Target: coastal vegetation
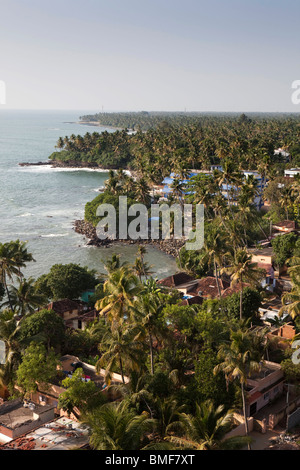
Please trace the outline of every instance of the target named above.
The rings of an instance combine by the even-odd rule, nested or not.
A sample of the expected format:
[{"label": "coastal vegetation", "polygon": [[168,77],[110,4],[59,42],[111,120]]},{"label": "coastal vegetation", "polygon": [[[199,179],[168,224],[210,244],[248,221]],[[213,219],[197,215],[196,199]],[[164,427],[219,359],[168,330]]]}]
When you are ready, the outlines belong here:
[{"label": "coastal vegetation", "polygon": [[[163,178],[173,172],[180,174],[186,169],[208,170],[211,165],[223,163],[228,158],[240,169],[258,169],[269,176],[282,176],[286,163],[280,156],[273,153],[279,147],[289,151],[293,159],[286,164],[296,166],[300,163],[299,128],[300,119],[298,115],[255,115],[250,117],[243,115],[185,115],[177,114],[166,116],[157,114],[154,125],[151,116],[143,115],[145,121],[149,120],[149,127],[138,128],[135,133],[128,133],[126,117],[121,113],[117,116],[123,124],[121,129],[109,132],[87,132],[83,135],[62,136],[57,143],[57,151],[50,156],[51,162],[72,165],[81,165],[94,166],[107,169],[116,169],[120,168],[132,170],[152,182],[160,183]],[[140,120],[140,114],[136,113],[136,120]]]},{"label": "coastal vegetation", "polygon": [[[60,138],[51,160],[66,165],[93,165],[110,169],[103,191],[85,206],[85,222],[94,230],[101,218],[97,215],[98,205],[108,203],[118,209],[119,196],[127,196],[127,204],[143,203],[149,211],[152,202],[162,202],[154,187],[173,171],[175,175],[166,204],[203,204],[205,212],[204,243],[201,249],[189,252],[182,244],[176,251],[177,269],[199,281],[207,278],[217,286],[213,298],[200,291],[200,303],[190,304],[182,293],[159,282],[147,255],[147,245],[138,240],[135,261],[131,263],[116,254],[104,261],[105,272],[99,272],[74,264],[57,264],[37,279],[25,278],[21,270],[34,260],[25,243],[18,240],[0,244],[0,338],[5,348],[5,361],[0,366],[0,385],[8,398],[29,396],[41,385],[54,382],[66,389],[59,397],[58,407],[87,424],[90,430],[90,448],[97,450],[190,450],[251,449],[247,418],[243,435],[232,438],[227,434],[235,427],[234,413],[238,411],[246,418],[247,384],[252,374],[260,372],[266,361],[273,360],[280,364],[289,381],[299,385],[299,365],[292,364],[292,343],[280,351],[268,337],[273,328],[262,322],[259,310],[271,293],[262,282],[267,272],[254,263],[248,249],[258,247],[262,240],[273,247],[275,268],[287,267],[291,285],[290,292],[283,294],[279,321],[287,313],[297,335],[300,327],[300,249],[298,233],[280,234],[272,239],[272,224],[282,221],[299,222],[299,177],[282,181],[284,169],[299,162],[299,118],[286,116],[216,116],[148,115],[142,112],[135,123],[126,121],[137,133],[128,133],[127,129]],[[54,302],[69,300],[85,306],[95,315],[84,327],[72,328],[54,309]],[[99,388],[93,381],[83,382],[83,371],[80,365],[71,378],[57,367],[63,355],[73,355],[94,366],[96,372],[103,373],[105,387]],[[254,178],[244,178],[244,169],[258,170],[268,184],[261,195]],[[279,145],[291,152],[292,160],[285,162],[273,152]],[[187,178],[191,169],[207,170],[220,163],[223,167]],[[268,202],[268,211],[263,210],[254,203],[258,195]],[[84,116],[84,120],[98,120],[104,126],[104,116]],[[92,293],[87,302],[83,301],[85,291]],[[117,125],[117,116],[111,116],[111,125]],[[121,377],[117,384],[113,379],[115,373]],[[229,291],[225,297],[223,282]]]},{"label": "coastal vegetation", "polygon": [[[20,298],[10,306],[3,304],[0,313],[0,338],[6,345],[6,362],[0,366],[2,386],[6,388],[12,397],[20,395],[27,397],[40,386],[49,382],[60,383],[67,390],[59,397],[59,406],[70,413],[74,411],[91,429],[90,445],[94,449],[126,450],[141,449],[190,449],[199,450],[251,448],[251,440],[247,436],[228,439],[227,434],[234,425],[233,410],[245,409],[245,389],[250,372],[259,370],[264,361],[272,355],[272,348],[265,335],[250,327],[250,322],[260,326],[258,311],[265,291],[254,287],[243,288],[242,306],[243,318],[240,309],[240,294],[235,294],[223,299],[206,300],[200,305],[183,305],[181,296],[177,291],[160,286],[152,276],[136,276],[133,266],[115,255],[105,261],[106,272],[92,278],[98,282],[91,303],[99,312],[99,317],[82,330],[70,330],[58,314],[45,306],[50,299],[40,298],[40,305],[34,312],[25,305],[33,305],[29,298]],[[57,370],[58,359],[65,354],[71,354],[95,364],[97,370],[104,369],[107,388],[110,393],[105,397],[93,382],[83,382],[80,367],[70,380]],[[299,316],[299,283],[298,258],[295,256],[289,260],[293,283],[292,297],[293,317],[297,328]],[[290,359],[290,348],[280,358],[289,377],[293,374]],[[11,267],[24,263],[19,254],[5,261]],[[24,244],[11,242],[13,247],[20,246],[25,259],[32,259]],[[140,246],[136,256],[144,263],[147,250]],[[112,384],[112,373],[119,373],[123,379],[119,385]],[[7,292],[22,273],[17,269]],[[237,277],[241,272],[241,265],[232,265]],[[40,280],[32,284],[39,295]],[[78,275],[73,265],[74,283]],[[62,282],[58,276],[57,286]],[[117,419],[120,424],[113,426]],[[67,281],[72,284],[72,276]],[[56,293],[54,280],[52,287]],[[297,377],[297,369],[292,377]],[[118,397],[116,402],[111,396]]]}]

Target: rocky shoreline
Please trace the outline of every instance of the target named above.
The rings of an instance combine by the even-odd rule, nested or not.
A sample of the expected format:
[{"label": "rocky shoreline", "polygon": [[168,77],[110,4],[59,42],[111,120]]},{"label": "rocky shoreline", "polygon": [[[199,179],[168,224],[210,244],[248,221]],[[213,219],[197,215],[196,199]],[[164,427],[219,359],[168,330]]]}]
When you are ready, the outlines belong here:
[{"label": "rocky shoreline", "polygon": [[52,160],[44,162],[22,162],[18,165],[23,167],[30,166],[50,166],[53,168],[89,168],[103,170],[105,170],[95,163],[83,162],[76,162],[68,161],[64,162]]},{"label": "rocky shoreline", "polygon": [[162,251],[166,254],[175,258],[178,256],[180,250],[185,243],[184,241],[171,239],[167,240],[154,240],[150,239],[142,240],[118,240],[120,239],[112,240],[106,239],[102,240],[97,237],[96,230],[94,226],[86,221],[81,219],[82,220],[74,220],[73,227],[76,233],[83,235],[84,237],[88,239],[87,246],[104,247],[111,247],[116,243],[128,245],[138,244],[147,245],[151,245],[157,248]]}]

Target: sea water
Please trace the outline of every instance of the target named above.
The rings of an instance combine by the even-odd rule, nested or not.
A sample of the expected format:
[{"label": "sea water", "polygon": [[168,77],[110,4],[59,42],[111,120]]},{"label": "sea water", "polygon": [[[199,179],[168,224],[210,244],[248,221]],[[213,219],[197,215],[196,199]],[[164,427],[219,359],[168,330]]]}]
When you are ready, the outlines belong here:
[{"label": "sea water", "polygon": [[[18,239],[27,242],[28,248],[37,262],[27,264],[24,275],[36,277],[48,272],[52,265],[59,263],[75,263],[95,269],[100,273],[104,272],[104,261],[114,253],[121,253],[123,261],[134,262],[138,246],[124,246],[116,244],[108,248],[99,248],[88,246],[85,238],[74,231],[73,221],[84,217],[84,205],[95,197],[107,178],[107,172],[84,169],[72,169],[52,168],[48,166],[18,166],[23,162],[45,162],[54,150],[59,137],[105,131],[113,132],[113,129],[109,129],[79,124],[79,116],[87,113],[87,111],[18,111],[0,109],[0,243]],[[153,247],[147,246],[146,261],[153,266],[154,277],[161,278],[174,273],[177,269],[174,259]]]}]

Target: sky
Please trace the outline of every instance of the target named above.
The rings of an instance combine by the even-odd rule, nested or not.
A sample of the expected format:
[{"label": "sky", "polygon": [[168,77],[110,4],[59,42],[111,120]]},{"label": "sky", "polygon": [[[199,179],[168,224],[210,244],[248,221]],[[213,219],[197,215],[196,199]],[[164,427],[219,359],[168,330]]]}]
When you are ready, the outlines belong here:
[{"label": "sky", "polygon": [[[49,109],[111,111],[142,111],[257,112],[300,112],[300,105],[292,102],[292,83],[300,78],[300,26],[300,0],[84,0],[0,0],[0,109]],[[1,83],[5,90],[5,104],[1,98]]]}]

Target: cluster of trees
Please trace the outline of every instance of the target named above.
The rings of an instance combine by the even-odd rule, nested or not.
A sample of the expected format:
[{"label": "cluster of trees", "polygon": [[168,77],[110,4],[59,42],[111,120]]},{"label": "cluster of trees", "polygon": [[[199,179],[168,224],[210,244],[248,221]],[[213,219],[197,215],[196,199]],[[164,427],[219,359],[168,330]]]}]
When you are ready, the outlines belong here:
[{"label": "cluster of trees", "polygon": [[[92,326],[102,332],[98,347],[99,357],[95,363],[97,369],[106,369],[107,391],[117,394],[118,400],[113,402],[98,395],[92,385],[82,402],[78,397],[83,396],[83,386],[80,381],[80,369],[68,383],[67,393],[61,396],[60,403],[63,408],[72,412],[74,407],[80,409],[82,420],[90,425],[91,433],[91,447],[100,450],[156,449],[224,449],[251,446],[246,426],[246,438],[226,439],[226,435],[233,425],[233,409],[243,409],[245,414],[246,383],[250,374],[260,369],[265,359],[271,359],[274,346],[266,337],[267,328],[255,329],[253,325],[260,324],[258,314],[261,298],[257,291],[248,287],[244,289],[242,298],[244,317],[240,319],[240,295],[234,295],[228,298],[205,301],[202,305],[184,306],[177,291],[168,291],[158,285],[149,274],[141,280],[134,274],[134,268],[115,255],[106,265],[107,278],[94,299],[96,306],[100,312],[100,319]],[[290,350],[283,353],[285,369],[291,375]],[[122,385],[111,385],[113,373],[119,373],[122,378]],[[134,436],[128,431],[133,428]]]},{"label": "cluster of trees", "polygon": [[[99,280],[85,267],[85,273],[75,265],[57,266],[46,275],[31,283],[33,296],[19,297],[17,303],[10,294],[10,306],[5,299],[0,310],[0,339],[5,343],[6,361],[0,365],[1,383],[9,389],[12,395],[16,394],[15,384],[25,395],[50,382],[62,384],[67,390],[59,398],[59,406],[69,412],[78,413],[78,418],[89,424],[91,431],[90,445],[95,449],[125,450],[142,449],[223,449],[251,446],[247,433],[245,438],[226,439],[226,435],[233,425],[233,410],[243,408],[245,413],[246,382],[251,372],[259,369],[265,358],[272,356],[272,346],[266,338],[265,330],[255,330],[252,325],[259,324],[258,308],[261,304],[261,294],[255,286],[242,289],[242,294],[206,301],[201,305],[183,306],[178,291],[170,291],[158,286],[146,261],[146,249],[140,245],[135,263],[131,265],[121,259],[120,255],[114,255],[105,262],[106,274]],[[95,293],[89,302],[100,311],[100,316],[84,330],[67,330],[63,321],[56,313],[43,307],[51,294],[65,297],[71,282],[73,273],[75,287],[78,277],[89,279],[95,287]],[[70,380],[57,370],[60,356],[67,353],[76,355],[106,371],[106,395],[93,383],[81,381],[83,371],[79,368]],[[0,259],[1,276],[7,295],[13,286],[6,281],[10,271],[11,281],[26,282],[19,268],[32,259],[24,244],[19,242],[9,242],[11,256],[2,248]],[[237,252],[233,265],[227,266],[233,281],[248,283],[257,274],[255,266]],[[299,316],[299,258],[295,256],[290,260],[290,270],[294,284],[292,304],[283,305],[295,319]],[[298,377],[287,350],[282,357],[284,368],[289,376]],[[112,385],[112,373],[119,373],[122,379],[120,386]],[[215,256],[209,249],[210,262],[215,266]],[[80,296],[82,289],[78,288],[73,298]],[[111,400],[111,396],[118,397],[117,401]]]},{"label": "cluster of trees", "polygon": [[[282,176],[286,165],[279,156],[274,156],[274,150],[280,146],[291,152],[293,159],[288,163],[295,166],[299,165],[300,151],[298,143],[299,135],[299,117],[282,115],[268,116],[255,116],[250,119],[246,116],[216,115],[176,115],[167,117],[159,114],[155,118],[155,125],[151,124],[146,131],[139,130],[133,134],[128,133],[123,120],[122,130],[81,135],[73,135],[60,138],[57,144],[57,151],[51,155],[49,159],[66,162],[94,164],[104,168],[125,168],[137,171],[140,175],[149,178],[158,183],[168,174],[188,168],[208,170],[212,164],[223,163],[224,159],[228,158],[235,163],[237,167],[245,169],[263,169],[268,167],[268,177]],[[119,116],[121,121],[124,117],[121,112]],[[144,116],[145,120],[153,118]]]}]

